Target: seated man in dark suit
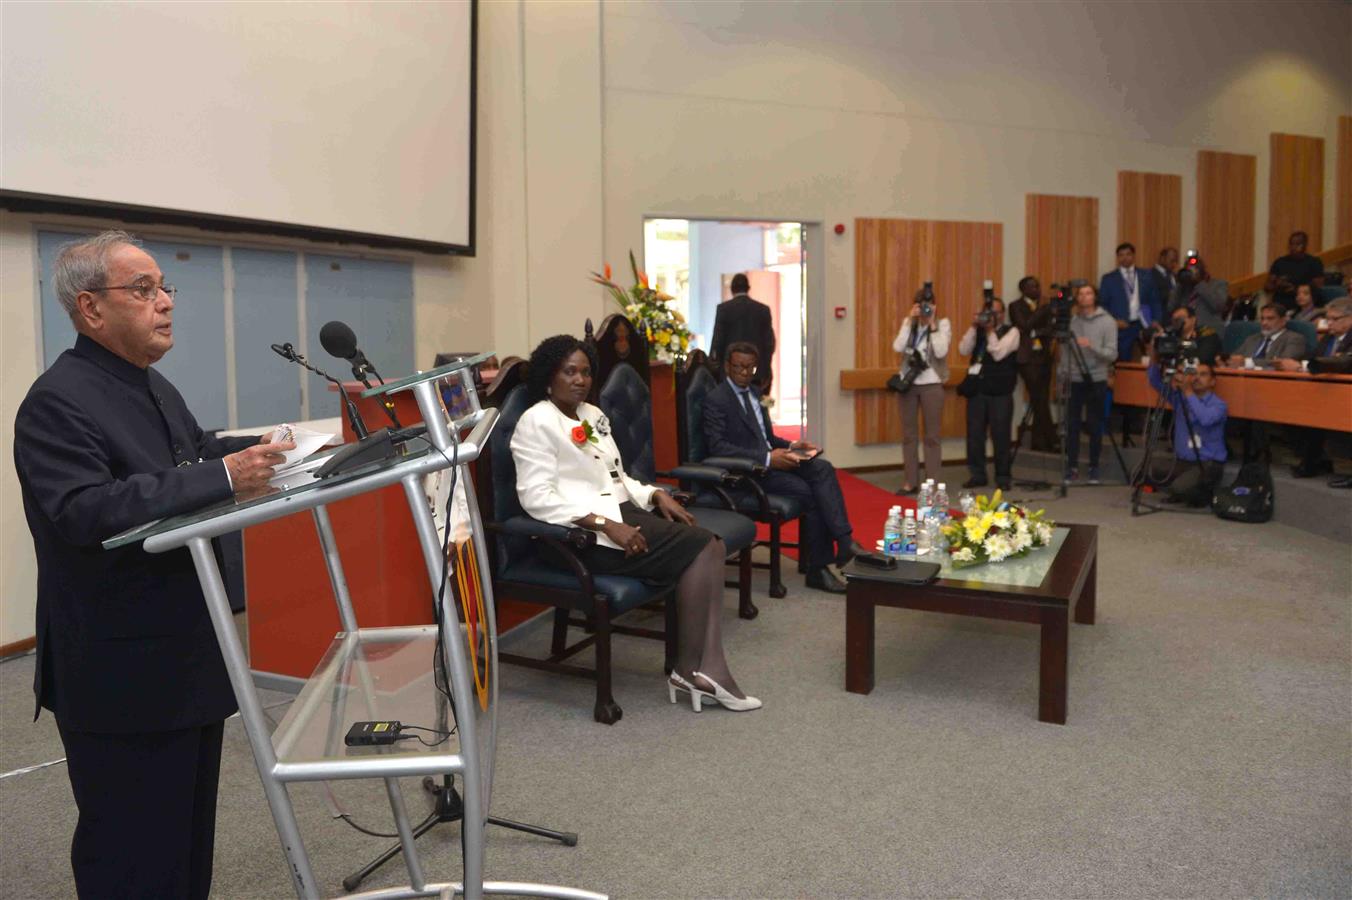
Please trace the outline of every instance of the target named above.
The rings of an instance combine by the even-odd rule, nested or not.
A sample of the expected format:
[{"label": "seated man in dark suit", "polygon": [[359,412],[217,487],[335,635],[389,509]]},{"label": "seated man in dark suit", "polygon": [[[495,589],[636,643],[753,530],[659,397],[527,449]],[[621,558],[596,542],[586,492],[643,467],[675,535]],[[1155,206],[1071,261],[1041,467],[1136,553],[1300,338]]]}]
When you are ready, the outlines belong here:
[{"label": "seated man in dark suit", "polygon": [[1305,336],[1286,328],[1286,317],[1281,307],[1271,303],[1260,311],[1260,332],[1249,336],[1225,362],[1232,368],[1277,368],[1281,359],[1299,360],[1307,356]]},{"label": "seated man in dark suit", "polygon": [[[1309,369],[1313,373],[1327,373],[1346,374],[1352,373],[1352,297],[1339,297],[1326,306],[1327,334],[1321,337],[1316,345]],[[1332,462],[1325,457],[1325,445],[1332,433],[1319,428],[1298,428],[1296,444],[1302,459],[1293,470],[1293,476],[1300,478],[1333,473]],[[1276,362],[1277,369],[1294,372],[1303,369],[1299,360],[1281,359]],[[1329,486],[1344,489],[1352,488],[1352,477],[1341,476],[1331,479]]]},{"label": "seated man in dark suit", "polygon": [[807,586],[840,594],[845,592],[845,583],[827,567],[832,563],[843,565],[864,549],[852,540],[852,530],[833,465],[820,455],[820,448],[804,440],[790,442],[774,434],[768,415],[760,402],[760,390],[752,383],[758,360],[757,348],[746,341],[729,345],[724,369],[728,377],[706,397],[703,424],[709,455],[745,458],[768,468],[759,481],[767,493],[791,496],[800,501],[805,517],[799,545],[807,568]]}]

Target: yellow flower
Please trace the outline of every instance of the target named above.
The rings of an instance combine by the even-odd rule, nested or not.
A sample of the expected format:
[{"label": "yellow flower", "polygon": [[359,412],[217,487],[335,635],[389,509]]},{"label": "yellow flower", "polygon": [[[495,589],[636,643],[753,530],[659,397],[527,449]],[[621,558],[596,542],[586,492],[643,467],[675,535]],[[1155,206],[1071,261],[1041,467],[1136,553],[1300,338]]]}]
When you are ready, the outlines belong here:
[{"label": "yellow flower", "polygon": [[663,330],[659,332],[656,337],[658,344],[665,346],[669,344],[672,336],[670,331]]},{"label": "yellow flower", "polygon": [[682,335],[680,341],[681,339],[681,346],[683,350],[688,349],[689,345],[689,335]]}]

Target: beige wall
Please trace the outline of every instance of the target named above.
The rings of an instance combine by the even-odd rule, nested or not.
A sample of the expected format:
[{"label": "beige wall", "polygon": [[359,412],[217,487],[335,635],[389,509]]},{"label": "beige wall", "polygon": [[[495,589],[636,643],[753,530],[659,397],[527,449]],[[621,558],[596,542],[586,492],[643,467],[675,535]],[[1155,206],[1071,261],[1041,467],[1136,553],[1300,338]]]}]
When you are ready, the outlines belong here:
[{"label": "beige wall", "polygon": [[[1100,261],[1107,266],[1115,239],[1117,170],[1169,171],[1183,176],[1183,240],[1194,235],[1195,150],[1217,149],[1258,155],[1257,234],[1265,234],[1268,132],[1323,135],[1330,173],[1337,115],[1352,111],[1345,47],[1352,7],[1342,2],[1261,4],[1218,4],[602,2],[595,0],[500,0],[480,3],[477,258],[414,258],[418,359],[445,347],[483,346],[520,355],[549,333],[581,331],[582,320],[609,312],[608,301],[584,276],[604,260],[617,265],[631,247],[641,255],[644,215],[794,219],[831,225],[864,215],[1001,221],[1005,234],[1003,292],[1023,273],[1024,193],[1080,194],[1100,197]],[[38,370],[33,219],[5,214],[0,217],[0,296],[5,311],[0,416],[0,645],[31,635],[34,570],[11,461],[13,412]],[[811,261],[810,365],[818,382],[812,430],[840,466],[897,462],[896,447],[853,447],[850,397],[836,388],[838,370],[853,366],[853,321],[822,316],[831,306],[853,307],[853,234],[825,234]],[[1330,176],[1325,226],[1331,235],[1334,209]],[[1255,247],[1254,270],[1267,264]]]}]

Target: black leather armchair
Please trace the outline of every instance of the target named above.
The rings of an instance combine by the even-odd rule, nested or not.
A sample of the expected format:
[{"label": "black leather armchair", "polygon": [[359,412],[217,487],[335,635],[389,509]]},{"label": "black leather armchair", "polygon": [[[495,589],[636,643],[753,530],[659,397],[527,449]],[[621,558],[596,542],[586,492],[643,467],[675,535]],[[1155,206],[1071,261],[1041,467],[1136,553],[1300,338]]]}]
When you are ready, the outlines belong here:
[{"label": "black leather armchair", "polygon": [[759,613],[750,598],[751,567],[751,549],[755,542],[756,529],[753,520],[733,510],[733,501],[722,488],[739,479],[730,479],[726,470],[710,466],[682,465],[669,472],[655,472],[651,396],[648,386],[638,372],[626,362],[620,362],[611,368],[598,394],[598,404],[609,420],[626,472],[639,481],[654,484],[657,476],[676,478],[684,484],[698,485],[721,502],[697,507],[689,505],[694,495],[677,496],[688,506],[700,526],[716,534],[723,540],[730,559],[737,559],[738,581],[731,583],[739,590],[739,617],[753,619]]},{"label": "black leather armchair", "polygon": [[[611,725],[623,716],[612,694],[611,634],[626,634],[665,641],[665,672],[673,668],[676,649],[675,605],[671,589],[657,589],[635,578],[592,573],[576,552],[595,541],[595,534],[583,528],[548,524],[529,517],[520,506],[516,490],[516,470],[509,444],[519,418],[531,404],[524,385],[515,385],[498,401],[499,417],[489,450],[490,472],[486,508],[493,514],[487,530],[494,538],[491,549],[495,597],[555,606],[550,654],[544,660],[500,651],[499,658],[504,662],[596,680],[594,719]],[[632,609],[665,602],[665,631],[618,624],[615,620]],[[592,645],[595,649],[595,669],[589,669],[564,661]],[[569,626],[584,628],[588,635],[570,645],[567,641]]]}]

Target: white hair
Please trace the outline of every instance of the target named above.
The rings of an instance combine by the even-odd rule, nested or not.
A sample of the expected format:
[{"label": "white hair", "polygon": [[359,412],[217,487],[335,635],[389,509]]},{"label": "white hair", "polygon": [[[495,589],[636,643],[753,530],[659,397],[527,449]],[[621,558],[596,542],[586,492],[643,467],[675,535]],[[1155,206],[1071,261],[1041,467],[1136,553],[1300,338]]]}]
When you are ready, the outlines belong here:
[{"label": "white hair", "polygon": [[120,245],[140,246],[140,241],[128,232],[121,230],[107,230],[93,237],[65,244],[60,248],[53,267],[53,282],[60,305],[78,327],[78,310],[76,299],[80,293],[107,286],[108,269],[107,260],[110,253]]}]

